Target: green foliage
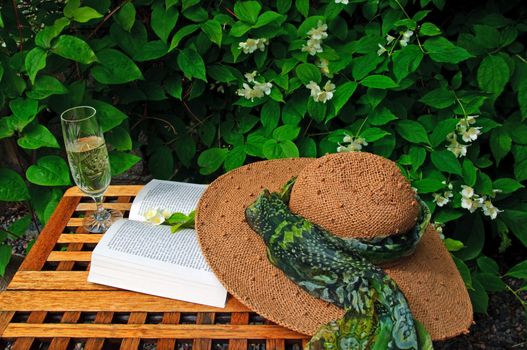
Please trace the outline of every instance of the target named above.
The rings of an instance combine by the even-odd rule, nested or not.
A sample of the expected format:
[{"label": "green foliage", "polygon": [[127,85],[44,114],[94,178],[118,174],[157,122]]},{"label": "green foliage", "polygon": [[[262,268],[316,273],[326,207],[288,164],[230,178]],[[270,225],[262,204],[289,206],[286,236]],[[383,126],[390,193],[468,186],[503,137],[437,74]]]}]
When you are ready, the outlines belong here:
[{"label": "green foliage", "polygon": [[[488,292],[511,288],[503,284],[502,274],[527,281],[525,261],[507,271],[488,256],[506,254],[511,245],[527,247],[527,190],[527,61],[524,43],[527,29],[522,2],[386,1],[356,0],[347,5],[325,0],[312,4],[307,0],[201,2],[197,0],[89,1],[47,2],[42,11],[38,0],[28,8],[18,8],[18,24],[11,5],[0,7],[0,26],[4,47],[0,55],[0,142],[15,150],[22,164],[8,162],[0,167],[0,201],[23,201],[32,206],[40,222],[47,222],[65,187],[71,185],[58,118],[64,109],[77,105],[94,105],[108,144],[113,175],[122,174],[144,157],[149,171],[157,178],[209,181],[221,173],[257,160],[299,156],[316,157],[355,145],[394,160],[431,208],[436,225],[444,225],[445,245],[451,251],[467,285],[476,311],[485,312],[488,305]],[[480,203],[469,211],[462,185],[473,188]],[[0,245],[0,273],[9,257],[11,249],[6,244]],[[313,39],[320,41],[312,56],[308,51]],[[16,233],[25,226],[25,221],[7,230]]]}]

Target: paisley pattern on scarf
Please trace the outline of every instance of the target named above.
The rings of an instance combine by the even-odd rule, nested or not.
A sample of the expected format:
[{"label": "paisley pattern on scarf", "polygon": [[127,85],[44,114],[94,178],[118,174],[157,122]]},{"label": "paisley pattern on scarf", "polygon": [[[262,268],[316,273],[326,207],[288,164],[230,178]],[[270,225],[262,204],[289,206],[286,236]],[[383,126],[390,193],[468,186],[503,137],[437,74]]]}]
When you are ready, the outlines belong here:
[{"label": "paisley pattern on scarf", "polygon": [[279,268],[293,281],[314,296],[343,308],[346,312],[343,318],[322,326],[312,338],[306,348],[315,350],[346,349],[371,349],[376,350],[395,349],[431,349],[431,340],[425,329],[414,320],[405,297],[396,284],[383,270],[373,264],[392,260],[411,254],[422,237],[430,219],[430,212],[426,205],[418,198],[421,208],[417,224],[408,232],[400,235],[372,240],[340,238],[313,224],[301,216],[293,214],[288,207],[289,195],[295,180],[293,177],[284,187],[280,193],[274,193],[264,190],[252,204],[246,208],[245,215],[249,226],[262,237],[268,249],[268,257],[271,263]]}]

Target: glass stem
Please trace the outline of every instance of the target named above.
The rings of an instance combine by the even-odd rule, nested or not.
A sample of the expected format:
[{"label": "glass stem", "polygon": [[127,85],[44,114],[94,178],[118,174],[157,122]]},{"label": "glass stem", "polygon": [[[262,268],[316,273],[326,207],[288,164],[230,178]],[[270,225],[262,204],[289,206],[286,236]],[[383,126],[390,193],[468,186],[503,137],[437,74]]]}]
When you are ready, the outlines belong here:
[{"label": "glass stem", "polygon": [[94,215],[97,220],[101,220],[102,219],[106,216],[106,212],[102,204],[103,202],[103,197],[101,194],[100,196],[96,196],[92,197],[96,204],[96,211],[95,211]]}]

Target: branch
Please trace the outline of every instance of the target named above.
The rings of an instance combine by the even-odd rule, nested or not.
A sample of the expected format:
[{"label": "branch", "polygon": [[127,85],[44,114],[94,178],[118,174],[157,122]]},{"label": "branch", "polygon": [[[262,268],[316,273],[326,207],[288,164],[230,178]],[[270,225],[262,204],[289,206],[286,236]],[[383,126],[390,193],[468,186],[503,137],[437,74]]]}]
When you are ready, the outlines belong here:
[{"label": "branch", "polygon": [[18,8],[16,4],[16,0],[12,0],[12,4],[15,15],[16,22],[17,28],[19,32],[20,41],[19,46],[19,50],[20,52],[23,51],[23,39],[24,41],[23,34],[23,30],[24,26],[21,24],[19,15],[18,10]]},{"label": "branch", "polygon": [[106,22],[123,6],[128,2],[129,2],[129,0],[125,0],[115,8],[107,15],[104,18],[94,29],[88,36],[87,39],[91,39],[91,38],[104,24]]}]

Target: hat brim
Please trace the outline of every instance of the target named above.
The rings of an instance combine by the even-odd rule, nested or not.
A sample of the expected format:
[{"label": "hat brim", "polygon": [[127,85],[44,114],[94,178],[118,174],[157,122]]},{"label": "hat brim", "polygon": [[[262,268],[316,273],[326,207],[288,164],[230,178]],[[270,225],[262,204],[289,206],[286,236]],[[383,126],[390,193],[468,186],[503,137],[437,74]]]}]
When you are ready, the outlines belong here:
[{"label": "hat brim", "polygon": [[[215,274],[229,292],[248,307],[275,323],[307,335],[313,335],[320,326],[341,317],[343,310],[331,304],[313,297],[289,279],[267,260],[265,243],[245,222],[244,210],[264,188],[275,192],[290,178],[299,174],[302,168],[314,160],[310,158],[297,158],[256,162],[231,171],[215,180],[207,189],[201,198],[197,208],[196,227],[199,241],[205,257]],[[425,325],[433,340],[442,340],[467,332],[473,321],[473,313],[470,299],[462,279],[450,255],[438,235],[430,225],[414,254],[384,269],[396,282],[405,295],[415,318]]]}]

